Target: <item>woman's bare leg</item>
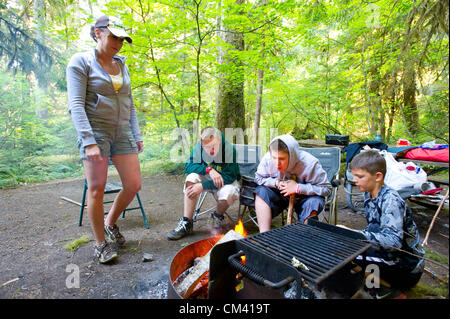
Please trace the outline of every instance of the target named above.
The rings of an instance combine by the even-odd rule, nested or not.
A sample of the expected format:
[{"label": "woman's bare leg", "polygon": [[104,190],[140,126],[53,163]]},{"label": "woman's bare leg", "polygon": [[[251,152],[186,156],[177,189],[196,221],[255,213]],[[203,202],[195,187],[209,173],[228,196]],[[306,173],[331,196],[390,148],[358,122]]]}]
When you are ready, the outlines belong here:
[{"label": "woman's bare leg", "polygon": [[87,197],[87,211],[96,242],[97,246],[105,240],[104,227],[104,207],[103,205],[104,191],[107,179],[108,157],[102,157],[101,160],[83,160],[84,168],[88,186]]},{"label": "woman's bare leg", "polygon": [[104,223],[109,226],[114,226],[121,213],[126,209],[137,193],[141,188],[141,176],[138,155],[132,153],[130,154],[120,154],[112,156],[112,160],[120,176],[122,184],[122,190],[118,193],[108,214]]}]

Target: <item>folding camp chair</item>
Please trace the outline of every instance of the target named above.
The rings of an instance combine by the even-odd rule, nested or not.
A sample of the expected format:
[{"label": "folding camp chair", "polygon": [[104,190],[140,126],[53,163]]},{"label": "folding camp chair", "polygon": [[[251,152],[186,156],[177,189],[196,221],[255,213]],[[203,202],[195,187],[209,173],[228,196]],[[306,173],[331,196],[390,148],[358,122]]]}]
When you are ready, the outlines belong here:
[{"label": "folding camp chair", "polygon": [[[319,220],[324,220],[330,224],[336,225],[338,216],[337,201],[338,188],[340,183],[339,178],[341,152],[339,147],[308,148],[303,147],[299,147],[300,150],[305,151],[309,153],[318,159],[320,164],[327,174],[328,181],[332,184],[332,190],[330,195],[325,199],[325,206],[323,211],[318,214]],[[328,217],[324,217],[324,213],[327,207],[329,212]]]},{"label": "folding camp chair", "polygon": [[[84,189],[83,189],[81,205],[79,220],[79,226],[82,226],[82,221],[84,212],[84,208],[87,206],[86,199],[86,195],[88,187],[87,181],[85,178],[84,183]],[[145,226],[148,230],[149,226],[138,192],[136,196],[139,206],[127,208],[122,212],[122,217],[125,218],[125,212],[132,210],[140,209],[145,223]],[[120,192],[122,189],[122,185],[119,183],[107,182],[105,187],[104,194],[111,194]],[[113,202],[112,200],[108,200],[103,202],[104,204]],[[105,212],[105,216],[106,214],[109,212]]]},{"label": "folding camp chair", "polygon": [[[245,203],[247,203],[254,208],[254,197],[253,192],[249,189],[245,189],[244,195],[242,184],[247,185],[246,181],[252,183],[260,159],[260,146],[256,145],[234,144],[236,151],[236,160],[239,166],[241,178],[239,182],[240,186],[240,194],[239,201],[240,203],[238,217],[242,219],[245,212],[246,214],[245,207],[241,214],[241,205],[243,202],[243,196],[249,197]],[[197,218],[205,214],[211,213],[217,208],[214,206],[201,212],[202,207],[207,195],[212,192],[204,191],[199,196],[194,212],[193,221],[195,222]],[[256,223],[256,216],[253,209],[253,215],[249,214],[249,219]],[[234,222],[236,222],[230,215],[225,212],[226,215]]]},{"label": "folding camp chair", "polygon": [[201,211],[201,209],[206,198],[209,192],[210,193],[212,194],[212,192],[208,191],[203,191],[199,196],[194,210],[193,221],[194,222],[196,222],[198,217],[199,217],[205,214],[210,214],[215,211],[216,207],[215,205],[203,211]]},{"label": "folding camp chair", "polygon": [[254,180],[261,156],[261,147],[258,145],[254,145],[236,144],[237,157],[241,178],[240,184],[239,207],[238,218],[241,219],[244,224],[250,221],[258,226],[255,209],[254,201],[255,197],[253,191],[258,186]]},{"label": "folding camp chair", "polygon": [[[349,208],[356,212],[359,211],[364,211],[363,203],[364,201],[364,193],[358,190],[353,180],[353,175],[349,169],[349,165],[354,156],[360,153],[364,146],[367,145],[372,149],[376,149],[381,151],[385,150],[389,152],[388,145],[381,142],[375,141],[367,141],[365,142],[355,143],[349,144],[345,149],[344,147],[343,152],[347,152],[346,161],[346,167],[344,183],[344,188],[347,195],[347,203]],[[415,186],[405,187],[400,189],[396,189],[402,199],[406,201],[411,198],[411,196],[421,193],[420,185],[413,185]],[[408,205],[409,211],[411,209]]]},{"label": "folding camp chair", "polygon": [[[340,147],[314,148],[308,148],[300,147],[300,149],[309,153],[316,157],[319,161],[324,169],[327,173],[327,177],[333,187],[332,192],[325,201],[325,206],[329,206],[329,216],[325,219],[328,223],[337,224],[337,191],[339,184],[340,154]],[[258,226],[255,210],[254,201],[254,195],[253,190],[258,186],[254,181],[254,176],[260,160],[260,151],[259,146],[245,145],[249,148],[258,148],[258,154],[257,161],[250,163],[244,163],[240,164],[241,173],[242,177],[241,182],[240,200],[239,217],[245,222],[251,221]],[[283,226],[285,222],[285,210],[281,215]],[[319,216],[320,219],[324,219],[324,214],[320,211]],[[248,220],[243,219],[246,212],[248,212]],[[245,207],[241,212],[241,206]]]},{"label": "folding camp chair", "polygon": [[349,170],[349,165],[354,156],[360,153],[366,144],[371,148],[382,150],[388,150],[388,145],[384,143],[377,141],[366,141],[364,142],[352,143],[345,147],[341,152],[346,153],[346,167],[344,175],[344,189],[346,193],[347,204],[349,208],[356,212],[359,211],[364,211],[363,202],[364,197],[363,193],[357,189],[355,184],[353,180],[354,179],[350,169]]}]

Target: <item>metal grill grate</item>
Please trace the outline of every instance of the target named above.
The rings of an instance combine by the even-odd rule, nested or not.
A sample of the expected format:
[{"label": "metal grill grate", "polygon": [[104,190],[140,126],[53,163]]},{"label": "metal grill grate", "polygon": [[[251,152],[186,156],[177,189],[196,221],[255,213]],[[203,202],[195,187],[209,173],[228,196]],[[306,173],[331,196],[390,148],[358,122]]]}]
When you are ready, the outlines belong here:
[{"label": "metal grill grate", "polygon": [[316,284],[318,284],[336,272],[352,260],[367,250],[370,246],[369,244],[326,230],[308,225],[299,223],[285,226],[263,233],[259,234],[237,241],[237,246],[245,252],[247,247],[254,251],[269,255],[273,258],[283,263],[291,265],[292,259],[294,257],[304,264],[309,270],[299,268],[302,277]]}]

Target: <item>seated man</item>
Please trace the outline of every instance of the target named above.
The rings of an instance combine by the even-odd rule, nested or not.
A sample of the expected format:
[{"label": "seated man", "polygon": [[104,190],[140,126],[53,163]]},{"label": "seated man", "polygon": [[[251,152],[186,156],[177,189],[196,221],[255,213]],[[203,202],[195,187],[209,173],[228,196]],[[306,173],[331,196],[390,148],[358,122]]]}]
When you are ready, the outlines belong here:
[{"label": "seated man", "polygon": [[411,211],[407,209],[406,203],[397,192],[384,184],[384,178],[386,174],[386,162],[382,155],[376,150],[363,151],[353,158],[349,166],[354,178],[354,182],[359,189],[364,192],[364,207],[368,224],[365,230],[353,231],[361,239],[372,242],[372,247],[366,254],[366,262],[362,262],[362,256],[358,256],[357,263],[363,266],[368,264],[376,265],[379,269],[379,277],[392,287],[380,287],[370,291],[375,298],[393,298],[401,296],[403,290],[409,289],[416,285],[420,279],[424,268],[424,259],[425,253],[421,245],[417,227],[412,218]]},{"label": "seated man", "polygon": [[185,166],[187,176],[184,185],[184,216],[180,219],[177,227],[168,233],[167,238],[170,240],[177,240],[193,232],[193,216],[198,197],[203,191],[211,191],[217,201],[216,211],[211,214],[213,233],[218,233],[222,232],[222,226],[225,212],[239,196],[239,188],[237,180],[240,176],[239,169],[236,159],[236,151],[232,144],[226,141],[225,137],[218,129],[211,127],[206,127],[202,130],[200,141],[195,145]]},{"label": "seated man", "polygon": [[[324,197],[329,196],[332,186],[328,181],[326,173],[317,159],[310,154],[299,149],[298,142],[290,135],[286,134],[273,139],[269,145],[269,152],[264,155],[258,167],[255,177],[255,181],[259,186],[255,190],[255,208],[260,232],[264,232],[270,230],[271,224],[271,219],[281,213],[289,204],[289,196],[294,195],[296,200],[294,205],[299,221],[303,223],[307,223],[308,218],[316,215],[321,212],[324,206]],[[291,178],[295,175],[296,182]]]}]

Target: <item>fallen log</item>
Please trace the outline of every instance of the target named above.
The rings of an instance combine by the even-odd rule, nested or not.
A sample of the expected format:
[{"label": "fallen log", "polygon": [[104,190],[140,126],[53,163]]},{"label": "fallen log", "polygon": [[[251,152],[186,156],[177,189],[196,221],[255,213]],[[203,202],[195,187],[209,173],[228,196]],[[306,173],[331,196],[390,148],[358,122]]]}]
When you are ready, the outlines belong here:
[{"label": "fallen log", "polygon": [[[191,295],[197,285],[209,270],[211,248],[206,255],[200,258],[200,261],[191,268],[189,272],[179,283],[175,288],[175,289],[179,295],[186,299]],[[244,236],[234,231],[235,230],[230,230],[218,241],[216,243],[213,247],[218,244],[219,244],[233,240],[236,240],[244,238]]]}]

